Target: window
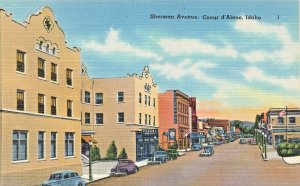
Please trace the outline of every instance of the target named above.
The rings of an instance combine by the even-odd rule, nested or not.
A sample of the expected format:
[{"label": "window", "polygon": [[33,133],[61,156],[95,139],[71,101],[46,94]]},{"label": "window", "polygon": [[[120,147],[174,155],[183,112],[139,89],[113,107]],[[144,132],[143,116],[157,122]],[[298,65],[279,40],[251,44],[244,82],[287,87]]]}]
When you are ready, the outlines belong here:
[{"label": "window", "polygon": [[57,65],[53,63],[51,63],[51,81],[57,82]]},{"label": "window", "polygon": [[65,157],[72,156],[74,156],[74,133],[68,132],[66,132],[65,135]]},{"label": "window", "polygon": [[283,117],[278,117],[278,124],[283,124],[284,122],[284,121]]},{"label": "window", "polygon": [[289,117],[289,124],[295,124],[296,123],[295,118],[296,117]]},{"label": "window", "polygon": [[104,120],[103,116],[103,113],[96,113],[96,124],[103,124],[103,118]]},{"label": "window", "polygon": [[46,52],[49,53],[49,44],[47,44],[46,47]]},{"label": "window", "polygon": [[90,92],[86,91],[85,92],[85,103],[90,103]]},{"label": "window", "polygon": [[73,102],[71,100],[67,100],[67,115],[68,117],[72,117],[72,106]]},{"label": "window", "polygon": [[152,105],[150,103],[151,100],[149,95],[148,98],[148,106]]},{"label": "window", "polygon": [[13,161],[27,160],[27,131],[13,131]]},{"label": "window", "polygon": [[145,100],[144,104],[147,105],[147,95],[145,95]]},{"label": "window", "polygon": [[153,126],[157,125],[156,124],[156,118],[157,117],[153,116]]},{"label": "window", "polygon": [[149,117],[148,122],[149,120],[149,125],[151,125],[151,115],[147,116]]},{"label": "window", "polygon": [[103,104],[103,93],[95,93],[95,104]]},{"label": "window", "polygon": [[124,92],[118,92],[118,102],[124,102]]},{"label": "window", "polygon": [[45,78],[45,60],[41,58],[38,58],[38,77],[43,78]]},{"label": "window", "polygon": [[44,114],[45,112],[44,108],[45,104],[44,99],[45,96],[42,94],[38,94],[38,113]]},{"label": "window", "polygon": [[155,101],[155,98],[153,98],[153,105],[154,109],[156,105]]},{"label": "window", "polygon": [[51,97],[51,115],[56,115],[57,114],[56,107],[56,97]]},{"label": "window", "polygon": [[119,112],[118,115],[118,123],[124,123],[125,122],[124,113],[125,112]]},{"label": "window", "polygon": [[72,75],[73,71],[71,69],[67,69],[66,72],[66,79],[67,85],[72,86]]},{"label": "window", "polygon": [[56,55],[56,49],[57,48],[53,47],[52,54],[55,55]]},{"label": "window", "polygon": [[26,91],[22,90],[19,90],[18,88],[17,93],[17,110],[25,111],[24,110],[24,92]]},{"label": "window", "polygon": [[38,159],[43,159],[45,158],[44,153],[44,136],[45,132],[38,132]]},{"label": "window", "polygon": [[139,124],[142,124],[142,113],[139,113]]},{"label": "window", "polygon": [[85,122],[86,124],[90,124],[90,113],[85,113]]},{"label": "window", "polygon": [[147,114],[145,114],[145,124],[146,126],[148,122],[147,121]]},{"label": "window", "polygon": [[51,150],[50,148],[51,151],[50,158],[56,158],[56,137],[57,133],[55,132],[51,132]]},{"label": "window", "polygon": [[20,72],[23,72],[24,74],[25,70],[25,54],[27,53],[17,50],[17,57],[16,55],[17,66],[16,70]]},{"label": "window", "polygon": [[43,41],[40,41],[39,46],[39,50],[42,50],[43,48]]},{"label": "window", "polygon": [[139,93],[139,102],[141,105],[142,101],[142,95],[143,94]]}]

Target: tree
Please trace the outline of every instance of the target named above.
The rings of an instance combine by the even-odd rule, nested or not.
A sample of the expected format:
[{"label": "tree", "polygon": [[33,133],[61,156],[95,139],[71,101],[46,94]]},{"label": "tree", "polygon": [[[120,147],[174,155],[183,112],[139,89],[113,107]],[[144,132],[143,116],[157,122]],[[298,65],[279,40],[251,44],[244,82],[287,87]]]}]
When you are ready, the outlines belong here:
[{"label": "tree", "polygon": [[118,157],[118,159],[127,159],[128,157],[127,153],[126,152],[125,148],[122,148],[122,149]]},{"label": "tree", "polygon": [[100,153],[100,149],[96,146],[95,145],[92,149],[92,161],[96,161],[101,159]]},{"label": "tree", "polygon": [[114,139],[107,150],[106,157],[106,159],[111,160],[116,160],[117,158],[117,148],[115,144],[115,143]]},{"label": "tree", "polygon": [[261,119],[261,115],[257,114],[255,119],[255,123],[254,128],[257,129],[259,128],[259,124],[262,118]]},{"label": "tree", "polygon": [[169,149],[173,149],[177,150],[178,148],[177,140],[175,140],[172,145],[169,146]]}]

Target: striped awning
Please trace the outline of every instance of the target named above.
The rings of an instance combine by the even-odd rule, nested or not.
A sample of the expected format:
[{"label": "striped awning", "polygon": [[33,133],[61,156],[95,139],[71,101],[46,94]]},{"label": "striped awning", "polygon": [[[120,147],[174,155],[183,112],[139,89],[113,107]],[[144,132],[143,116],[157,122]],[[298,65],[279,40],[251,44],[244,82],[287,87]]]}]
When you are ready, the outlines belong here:
[{"label": "striped awning", "polygon": [[85,136],[82,136],[82,140],[87,143],[91,142],[96,143],[98,142],[91,136],[87,136],[89,135]]}]

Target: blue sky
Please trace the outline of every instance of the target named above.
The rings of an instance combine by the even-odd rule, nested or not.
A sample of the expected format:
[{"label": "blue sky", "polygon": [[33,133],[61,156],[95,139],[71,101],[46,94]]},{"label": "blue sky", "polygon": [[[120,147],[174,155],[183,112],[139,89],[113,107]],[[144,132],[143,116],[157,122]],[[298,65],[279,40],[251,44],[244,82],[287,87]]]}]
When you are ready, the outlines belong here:
[{"label": "blue sky", "polygon": [[[18,1],[7,1],[0,1],[0,7],[12,12],[14,19],[20,22],[24,21],[29,14],[34,13],[46,4],[53,10],[59,24],[65,32],[69,46],[76,46],[82,49],[82,60],[88,68],[89,76],[94,77],[107,77],[124,76],[128,73],[140,73],[145,65],[149,65],[151,73],[161,92],[170,89],[178,89],[191,96],[197,97],[198,105],[198,113],[200,117],[209,117],[233,119],[254,120],[255,114],[266,111],[271,107],[300,107],[299,26],[299,2],[290,0],[284,1],[258,1],[254,0],[224,1],[110,1],[57,1],[26,1],[26,6],[20,6]],[[150,14],[161,15],[187,15],[198,16],[199,19],[150,19]],[[242,16],[243,20],[220,19],[222,15]],[[244,15],[255,15],[260,16],[261,20],[246,20]],[[219,16],[217,20],[203,20],[202,15]]]}]

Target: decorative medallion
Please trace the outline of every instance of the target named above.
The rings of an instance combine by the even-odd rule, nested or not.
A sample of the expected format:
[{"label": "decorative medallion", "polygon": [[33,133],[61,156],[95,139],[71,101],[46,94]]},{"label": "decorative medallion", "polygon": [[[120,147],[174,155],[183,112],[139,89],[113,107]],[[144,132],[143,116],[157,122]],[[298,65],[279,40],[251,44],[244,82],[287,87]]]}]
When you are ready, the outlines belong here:
[{"label": "decorative medallion", "polygon": [[84,63],[83,65],[82,63],[81,67],[81,71],[83,76],[87,74],[87,68]]},{"label": "decorative medallion", "polygon": [[52,31],[52,30],[54,26],[54,25],[51,20],[49,16],[45,17],[45,18],[43,22],[43,24],[45,28],[48,33],[51,31]]}]

